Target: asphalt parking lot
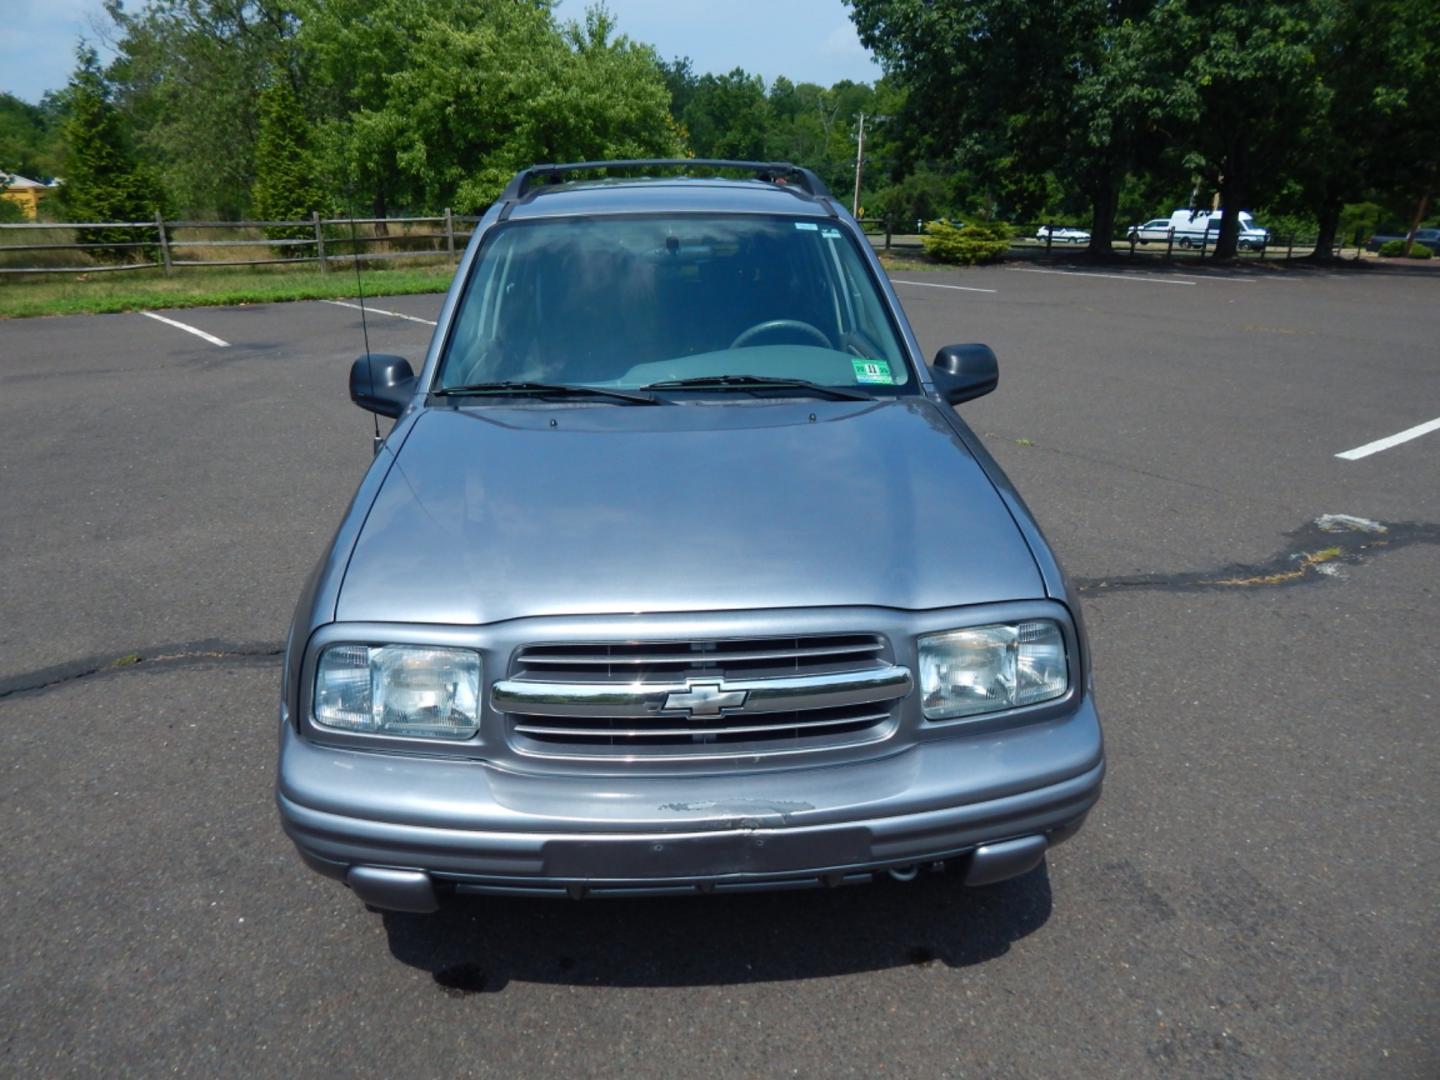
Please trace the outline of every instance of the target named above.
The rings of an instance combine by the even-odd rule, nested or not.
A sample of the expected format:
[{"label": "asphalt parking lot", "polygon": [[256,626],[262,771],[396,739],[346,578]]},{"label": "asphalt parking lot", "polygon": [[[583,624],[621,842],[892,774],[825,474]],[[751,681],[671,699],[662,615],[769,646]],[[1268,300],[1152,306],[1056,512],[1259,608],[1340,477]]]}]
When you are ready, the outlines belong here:
[{"label": "asphalt parking lot", "polygon": [[[988,341],[1001,359],[999,392],[961,408],[1031,504],[1085,598],[1110,761],[1105,797],[1083,833],[1024,879],[968,893],[943,875],[833,891],[680,900],[468,903],[431,918],[367,913],[344,889],[301,868],[272,804],[278,656],[292,604],[370,459],[370,419],[347,402],[346,371],[361,345],[358,311],[326,302],[158,313],[208,336],[137,314],[0,322],[0,738],[3,796],[0,1070],[7,1074],[479,1074],[1432,1077],[1440,1073],[1440,766],[1435,727],[1440,711],[1440,430],[1349,459],[1337,456],[1440,417],[1440,275],[1409,273],[1095,271],[1017,266],[892,276],[927,352],[950,341]],[[370,347],[420,359],[441,297],[376,299]]]}]

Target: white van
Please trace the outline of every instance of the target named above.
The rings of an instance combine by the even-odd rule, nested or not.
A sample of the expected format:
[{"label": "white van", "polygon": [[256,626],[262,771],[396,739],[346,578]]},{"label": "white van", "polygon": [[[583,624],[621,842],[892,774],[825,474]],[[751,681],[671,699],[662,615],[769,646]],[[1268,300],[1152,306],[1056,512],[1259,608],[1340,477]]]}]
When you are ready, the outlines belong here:
[{"label": "white van", "polygon": [[[1173,212],[1168,225],[1173,228],[1176,245],[1185,248],[1202,246],[1212,247],[1218,237],[1223,212],[1219,210],[1213,211],[1178,209]],[[1240,249],[1263,249],[1268,242],[1268,231],[1257,224],[1250,213],[1242,210],[1238,214],[1240,230],[1237,245]]]}]

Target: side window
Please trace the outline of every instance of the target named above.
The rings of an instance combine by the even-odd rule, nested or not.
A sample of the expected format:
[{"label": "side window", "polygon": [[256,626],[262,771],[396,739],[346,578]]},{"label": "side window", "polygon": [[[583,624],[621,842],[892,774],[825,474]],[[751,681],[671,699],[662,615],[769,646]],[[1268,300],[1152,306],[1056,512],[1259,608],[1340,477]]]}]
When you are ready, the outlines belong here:
[{"label": "side window", "polygon": [[843,313],[848,331],[846,344],[848,351],[867,358],[887,360],[893,364],[897,372],[903,372],[904,366],[894,346],[895,338],[881,304],[878,292],[863,277],[865,269],[839,230],[827,230],[826,243],[843,284]]}]

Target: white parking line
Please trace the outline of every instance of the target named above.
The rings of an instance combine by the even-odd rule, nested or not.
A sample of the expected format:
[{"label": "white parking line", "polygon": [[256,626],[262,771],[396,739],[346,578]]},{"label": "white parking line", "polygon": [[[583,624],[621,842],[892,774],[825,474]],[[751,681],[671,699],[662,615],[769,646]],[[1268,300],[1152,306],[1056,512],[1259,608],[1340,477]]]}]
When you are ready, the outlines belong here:
[{"label": "white parking line", "polygon": [[1104,278],[1126,281],[1139,281],[1147,283],[1153,283],[1177,285],[1196,285],[1196,281],[1163,277],[1152,275],[1126,274],[1110,274],[1097,272],[1060,270],[1033,268],[1012,268],[1017,272]]},{"label": "white parking line", "polygon": [[149,311],[141,311],[140,314],[199,337],[219,347],[228,347],[229,343],[217,337],[188,324],[171,319]]},{"label": "white parking line", "polygon": [[1343,460],[1357,460],[1414,439],[1433,431],[1440,430],[1440,418],[1436,418],[1389,436],[1334,455]]},{"label": "white parking line", "polygon": [[969,287],[931,282],[924,282],[895,279],[891,279],[893,284],[902,285],[907,285],[984,293],[998,293],[996,289]]},{"label": "white parking line", "polygon": [[433,326],[438,325],[435,321],[399,312],[377,308],[367,304],[363,308],[359,304],[336,300],[323,300],[323,302],[356,310],[362,310],[367,313],[379,314]]}]

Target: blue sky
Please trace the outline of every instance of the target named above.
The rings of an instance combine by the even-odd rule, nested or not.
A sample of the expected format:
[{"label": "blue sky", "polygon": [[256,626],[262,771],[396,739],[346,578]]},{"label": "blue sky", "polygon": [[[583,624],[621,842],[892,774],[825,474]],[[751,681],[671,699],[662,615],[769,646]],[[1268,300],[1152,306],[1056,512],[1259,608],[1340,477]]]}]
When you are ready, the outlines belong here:
[{"label": "blue sky", "polygon": [[[654,45],[664,60],[689,55],[697,72],[727,72],[738,66],[764,76],[767,83],[782,74],[797,82],[806,81],[829,85],[842,79],[869,82],[880,77],[880,70],[858,41],[843,0],[608,0],[607,5],[617,19],[621,33]],[[591,0],[561,0],[556,9],[560,19],[581,19]]]},{"label": "blue sky", "polygon": [[44,91],[63,88],[74,65],[74,45],[82,35],[99,48],[100,44],[92,24],[101,25],[107,22],[100,0],[4,0],[4,17],[0,21],[0,88],[32,103],[38,102]]},{"label": "blue sky", "polygon": [[[838,80],[873,81],[881,72],[858,42],[842,0],[608,0],[622,33],[654,45],[664,59],[688,55],[697,71],[726,72],[738,66],[772,81],[777,75],[828,85]],[[104,22],[100,0],[5,0],[0,26],[0,89],[35,103],[44,91],[62,87],[73,67],[75,41],[82,35],[96,42],[95,25]],[[560,0],[556,12],[561,19],[581,19],[589,0]]]}]

